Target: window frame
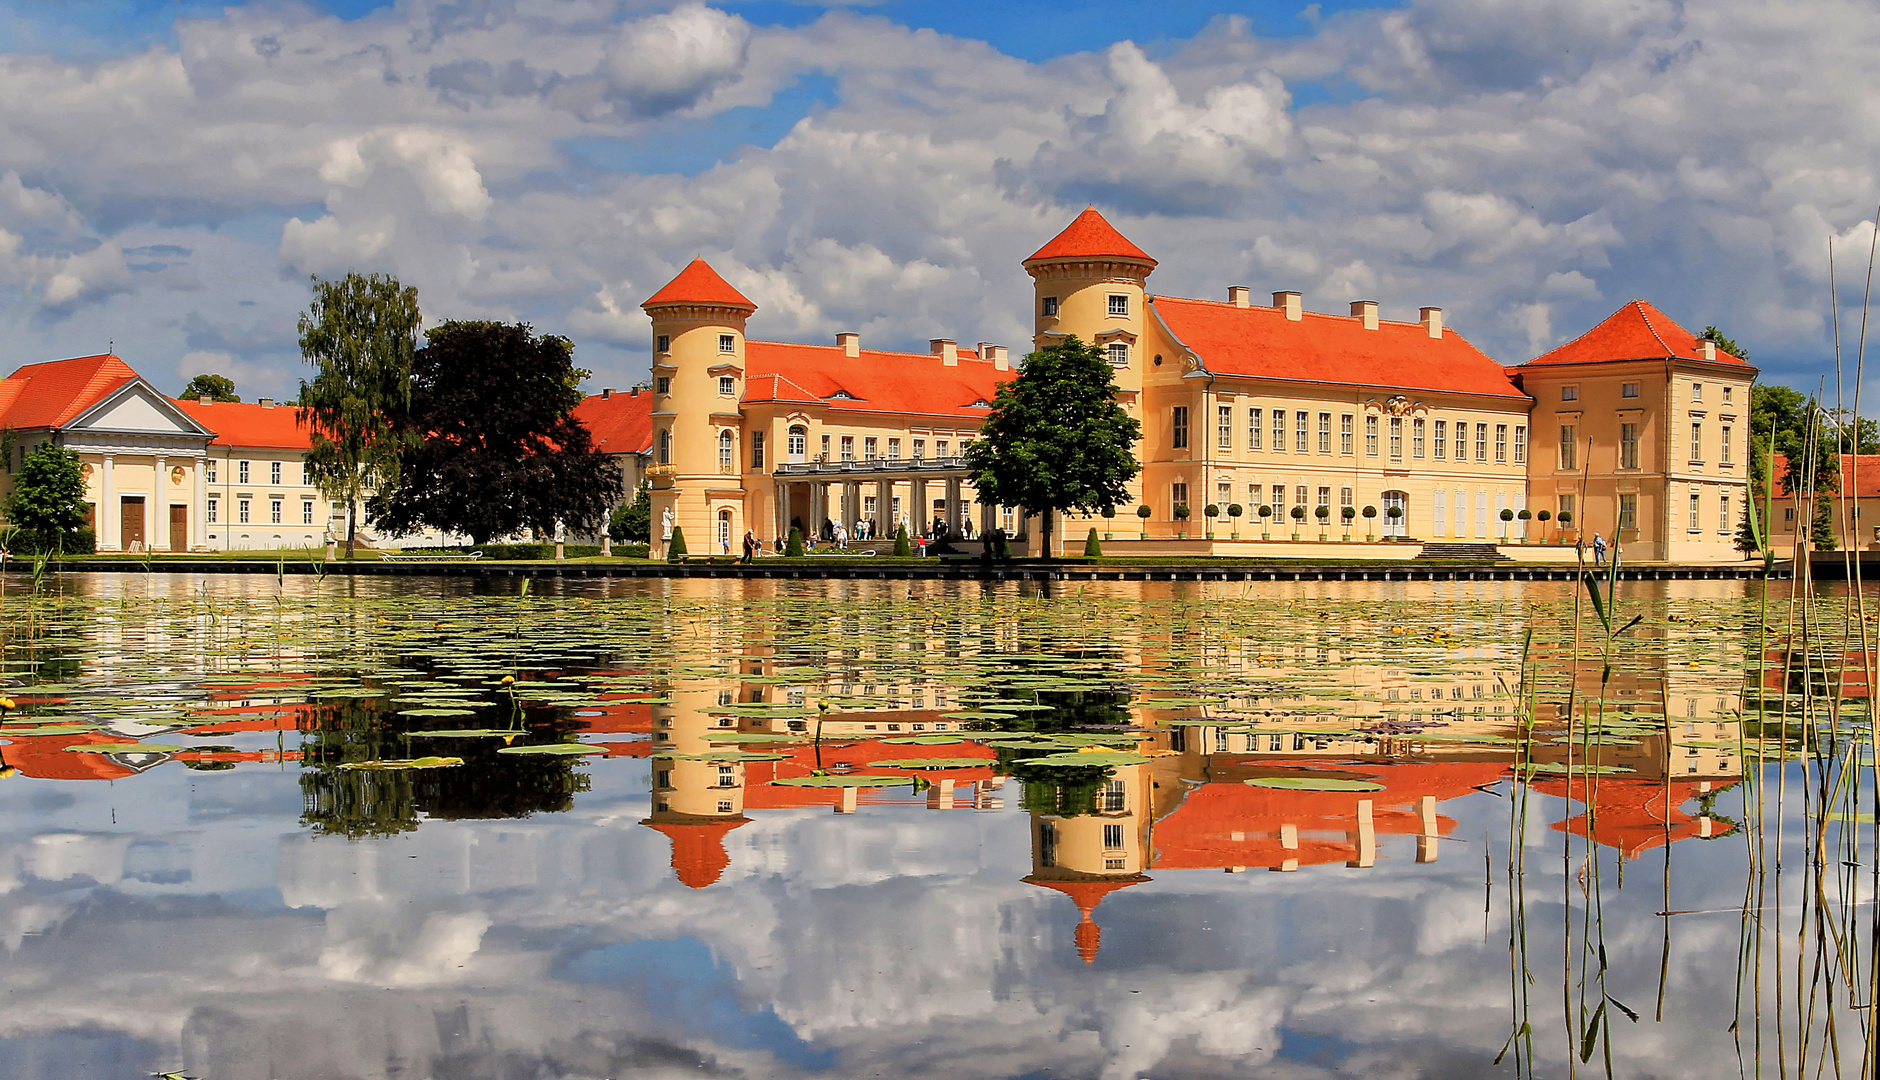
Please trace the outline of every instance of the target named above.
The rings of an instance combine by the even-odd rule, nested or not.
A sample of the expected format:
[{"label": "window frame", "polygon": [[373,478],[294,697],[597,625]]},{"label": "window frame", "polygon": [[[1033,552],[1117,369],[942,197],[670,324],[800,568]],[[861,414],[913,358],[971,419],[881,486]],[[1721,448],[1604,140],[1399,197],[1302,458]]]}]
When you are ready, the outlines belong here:
[{"label": "window frame", "polygon": [[733,334],[721,334],[718,337],[719,348],[718,350],[720,354],[736,354],[736,336]]},{"label": "window frame", "polygon": [[1341,414],[1341,429],[1340,434],[1341,455],[1346,456],[1355,456],[1355,414]]},{"label": "window frame", "polygon": [[1232,452],[1233,407],[1231,404],[1218,404],[1217,409],[1217,446],[1219,450]]},{"label": "window frame", "polygon": [[1189,445],[1188,405],[1176,405],[1171,407],[1170,422],[1170,440],[1172,449],[1188,449]]},{"label": "window frame", "polygon": [[1106,317],[1128,317],[1130,313],[1129,294],[1106,294]]}]

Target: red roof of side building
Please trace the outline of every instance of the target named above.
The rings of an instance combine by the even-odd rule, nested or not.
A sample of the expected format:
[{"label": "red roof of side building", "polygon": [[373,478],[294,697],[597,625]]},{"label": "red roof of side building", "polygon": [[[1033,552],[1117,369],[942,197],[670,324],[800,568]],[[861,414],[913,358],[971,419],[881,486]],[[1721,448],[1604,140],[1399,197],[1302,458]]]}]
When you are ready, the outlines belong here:
[{"label": "red roof of side building", "polygon": [[652,394],[636,388],[628,393],[613,392],[610,396],[590,395],[573,409],[573,417],[588,430],[597,449],[604,453],[615,454],[643,453],[651,449],[652,441]]},{"label": "red roof of side building", "polygon": [[193,399],[181,399],[174,403],[195,421],[215,434],[211,446],[308,451],[311,447],[309,429],[298,420],[298,409],[291,405],[262,406],[256,403],[216,402],[205,404]]},{"label": "red roof of side building", "polygon": [[0,426],[17,430],[58,428],[85,412],[123,384],[137,378],[136,372],[115,355],[103,354],[29,365],[19,368],[0,383]]},{"label": "red roof of side building", "polygon": [[[1586,333],[1530,361],[1527,365],[1590,363],[1627,360],[1672,358],[1703,360],[1700,339],[1647,302],[1634,299]],[[1715,362],[1746,366],[1747,362],[1719,348],[1715,350]]]},{"label": "red roof of side building", "polygon": [[1283,309],[1157,296],[1151,300],[1152,309],[1177,340],[1200,357],[1203,368],[1217,375],[1526,399],[1502,367],[1453,330],[1445,327],[1440,338],[1431,338],[1422,323],[1379,322],[1376,330],[1366,330],[1361,318],[1306,312],[1299,321],[1288,320]]},{"label": "red roof of side building", "polygon": [[[1880,498],[1880,455],[1845,455],[1840,455],[1839,496],[1844,497],[1853,491],[1858,499]],[[1788,474],[1788,458],[1782,454],[1774,454],[1772,460],[1772,475],[1779,480]],[[1774,497],[1778,506],[1790,504],[1791,497],[1784,494],[1779,484]]]},{"label": "red roof of side building", "polygon": [[1087,207],[1072,223],[1025,261],[1026,265],[1040,261],[1082,258],[1118,258],[1145,263],[1152,268],[1157,262],[1122,235],[1093,207]]},{"label": "red roof of side building", "polygon": [[1015,376],[1015,372],[998,370],[992,362],[980,359],[973,349],[958,349],[958,364],[946,367],[938,355],[867,350],[852,358],[839,346],[746,341],[745,404],[784,402],[818,403],[838,411],[902,413],[953,418],[979,423],[985,417],[1001,383]]},{"label": "red roof of side building", "polygon": [[732,286],[699,256],[689,264],[675,277],[642,304],[643,308],[681,304],[705,304],[728,307],[740,307],[755,311],[757,306]]}]

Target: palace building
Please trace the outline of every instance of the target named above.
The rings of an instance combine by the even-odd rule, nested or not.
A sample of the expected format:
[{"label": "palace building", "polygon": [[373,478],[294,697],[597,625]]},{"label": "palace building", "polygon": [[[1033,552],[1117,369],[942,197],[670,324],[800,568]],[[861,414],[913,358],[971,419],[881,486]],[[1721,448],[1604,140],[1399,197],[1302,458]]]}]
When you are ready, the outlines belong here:
[{"label": "palace building", "polygon": [[[1346,314],[1312,313],[1292,290],[1255,305],[1248,287],[1230,286],[1223,302],[1156,296],[1147,284],[1158,263],[1090,208],[1022,264],[1033,281],[1034,348],[1073,336],[1100,346],[1115,369],[1119,402],[1144,425],[1132,496],[1151,516],[1096,523],[1119,552],[1253,554],[1276,542],[1313,555],[1375,542],[1538,543],[1530,558],[1597,531],[1637,559],[1736,560],[1733,540],[1745,493],[1749,385],[1757,370],[1636,300],[1584,335],[1520,366],[1505,366],[1476,349],[1429,306],[1413,321],[1384,320],[1375,301],[1351,301]],[[1014,369],[1003,346],[934,339],[927,354],[864,350],[857,334],[843,333],[829,346],[746,340],[745,325],[757,307],[699,258],[645,302],[654,338],[651,480],[658,551],[663,520],[683,529],[692,550],[731,551],[747,528],[771,544],[797,526],[812,540],[827,522],[872,522],[878,538],[943,519],[956,534],[1001,527],[1024,539],[1032,530],[1009,508],[977,507],[961,455]],[[1054,531],[1074,543],[1086,525]],[[1414,553],[1380,546],[1366,555]]]}]

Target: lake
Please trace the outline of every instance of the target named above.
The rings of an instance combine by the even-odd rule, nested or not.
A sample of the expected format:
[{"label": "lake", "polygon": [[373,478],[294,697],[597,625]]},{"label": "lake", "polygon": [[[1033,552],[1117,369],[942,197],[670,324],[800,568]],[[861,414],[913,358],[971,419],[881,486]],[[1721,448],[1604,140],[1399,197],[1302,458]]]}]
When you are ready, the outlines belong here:
[{"label": "lake", "polygon": [[1792,603],[1793,583],[1625,582],[1597,601],[1570,583],[1114,583],[1062,586],[922,582],[542,581],[133,574],[6,579],[1,656],[13,706],[0,727],[0,1076],[133,1078],[173,1070],[209,1080],[288,1078],[956,1077],[1531,1076],[1858,1075],[1871,1065],[1876,873],[1865,668],[1874,628],[1847,596]]}]

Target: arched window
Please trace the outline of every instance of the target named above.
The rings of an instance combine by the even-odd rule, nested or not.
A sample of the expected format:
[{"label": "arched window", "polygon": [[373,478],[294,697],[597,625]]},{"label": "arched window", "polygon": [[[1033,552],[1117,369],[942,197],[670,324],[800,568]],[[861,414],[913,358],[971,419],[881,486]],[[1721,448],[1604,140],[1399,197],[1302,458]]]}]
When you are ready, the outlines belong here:
[{"label": "arched window", "polygon": [[751,447],[751,466],[754,471],[761,471],[765,465],[765,433],[761,431],[752,432],[750,443]]},{"label": "arched window", "polygon": [[721,473],[728,473],[734,470],[733,443],[733,435],[727,430],[720,432],[718,439],[718,459]]},{"label": "arched window", "polygon": [[669,429],[663,429],[659,432],[657,448],[657,463],[662,464],[671,464],[671,437]]},{"label": "arched window", "polygon": [[807,428],[802,425],[794,425],[788,429],[788,447],[789,461],[797,463],[802,462],[806,456],[807,438]]}]

